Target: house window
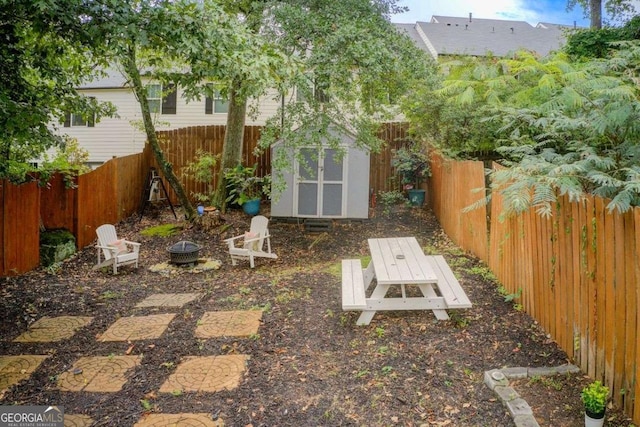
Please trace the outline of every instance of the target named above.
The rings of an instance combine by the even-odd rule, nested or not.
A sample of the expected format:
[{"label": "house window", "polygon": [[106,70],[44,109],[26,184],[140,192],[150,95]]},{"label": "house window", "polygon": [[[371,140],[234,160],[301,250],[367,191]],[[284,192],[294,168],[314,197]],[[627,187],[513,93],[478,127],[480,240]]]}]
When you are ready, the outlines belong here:
[{"label": "house window", "polygon": [[[95,127],[95,114],[89,111],[83,113],[75,112],[67,112],[65,115],[64,127]],[[90,97],[91,99],[95,99],[94,97]]]},{"label": "house window", "polygon": [[71,114],[71,126],[86,126],[87,122],[82,115],[78,114]]},{"label": "house window", "polygon": [[177,100],[177,93],[175,84],[170,83],[164,87],[160,84],[151,84],[147,85],[147,98],[149,105],[150,112],[153,114],[161,113],[162,114],[176,114],[177,110],[176,106]]},{"label": "house window", "polygon": [[159,84],[151,84],[147,86],[147,98],[149,106],[150,113],[159,113],[161,105],[162,99],[162,86]]},{"label": "house window", "polygon": [[205,101],[205,114],[209,114],[228,113],[229,101],[221,96],[220,91],[214,89],[213,84],[207,84],[207,88],[212,92],[213,96],[206,96]]}]

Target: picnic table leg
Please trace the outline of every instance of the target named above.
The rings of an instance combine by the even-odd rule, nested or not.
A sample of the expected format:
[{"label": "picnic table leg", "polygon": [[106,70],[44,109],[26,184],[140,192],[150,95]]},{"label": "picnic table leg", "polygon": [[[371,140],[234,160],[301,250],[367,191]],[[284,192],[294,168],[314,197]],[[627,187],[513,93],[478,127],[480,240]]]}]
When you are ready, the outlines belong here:
[{"label": "picnic table leg", "polygon": [[[424,297],[438,297],[434,289],[432,284],[424,284],[419,286],[420,289]],[[432,309],[433,313],[438,320],[448,320],[449,318],[448,314],[447,314],[446,310],[442,309]]]},{"label": "picnic table leg", "polygon": [[370,261],[367,267],[364,269],[363,274],[364,283],[365,291],[368,289],[372,282],[375,276],[374,267],[373,268],[373,263]]},{"label": "picnic table leg", "polygon": [[[384,299],[389,288],[389,286],[381,285],[377,284],[372,293],[370,298],[367,298],[367,302],[370,307],[370,302],[380,301]],[[375,315],[377,311],[373,310],[363,310],[356,323],[358,325],[368,325]]]}]

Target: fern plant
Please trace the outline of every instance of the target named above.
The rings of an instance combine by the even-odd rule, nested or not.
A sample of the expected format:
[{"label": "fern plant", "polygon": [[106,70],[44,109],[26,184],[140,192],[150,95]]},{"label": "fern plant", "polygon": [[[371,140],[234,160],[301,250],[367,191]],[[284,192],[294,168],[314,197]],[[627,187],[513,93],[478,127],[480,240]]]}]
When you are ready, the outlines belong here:
[{"label": "fern plant", "polygon": [[[483,83],[447,85],[447,93],[460,104],[483,101],[483,122],[487,123],[500,147],[495,151],[502,156],[500,162],[509,168],[492,172],[493,190],[501,192],[505,198],[506,213],[523,211],[533,207],[542,215],[550,216],[557,197],[566,195],[573,201],[579,200],[587,193],[609,198],[608,210],[624,212],[640,204],[640,93],[638,86],[640,63],[640,42],[622,42],[613,58],[572,64],[562,53],[552,58],[538,59],[527,53],[520,53],[514,58],[497,61],[502,74],[477,74],[486,78]],[[517,82],[508,86],[512,93],[496,95],[498,89],[507,87],[505,75],[517,77]]]}]

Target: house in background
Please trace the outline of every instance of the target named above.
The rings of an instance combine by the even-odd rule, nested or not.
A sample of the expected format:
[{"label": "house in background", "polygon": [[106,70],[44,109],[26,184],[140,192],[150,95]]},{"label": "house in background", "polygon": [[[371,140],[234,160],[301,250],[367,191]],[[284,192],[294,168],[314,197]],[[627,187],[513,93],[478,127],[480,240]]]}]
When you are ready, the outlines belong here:
[{"label": "house in background", "polygon": [[427,51],[436,59],[444,55],[487,56],[491,55],[503,57],[522,49],[535,52],[541,56],[545,56],[554,51],[560,49],[566,42],[566,33],[570,27],[553,24],[539,23],[535,27],[524,21],[519,21],[473,18],[470,13],[467,18],[440,16],[433,16],[429,22],[418,22],[414,24],[395,24],[398,29],[405,32],[418,46]]},{"label": "house in background", "polygon": [[[473,18],[470,13],[468,18],[433,16],[430,22],[418,22],[414,24],[395,24],[398,29],[404,32],[421,48],[437,59],[445,55],[504,56],[521,49],[528,49],[543,56],[559,48],[564,44],[567,27],[551,24],[540,24],[533,26],[524,21],[513,21]],[[81,147],[89,151],[89,162],[92,167],[98,166],[111,158],[138,153],[144,149],[146,137],[142,129],[140,107],[125,77],[117,69],[110,69],[107,76],[85,84],[79,90],[82,95],[113,103],[116,107],[118,116],[113,118],[103,118],[98,122],[70,113],[64,123],[59,126],[58,132],[77,139]],[[149,83],[148,92],[159,130],[170,130],[193,126],[226,125],[227,103],[221,96],[187,102],[180,87],[175,87],[173,91],[167,91],[158,84]],[[264,125],[267,119],[275,115],[282,102],[281,95],[274,90],[259,99],[250,100],[250,104],[258,113],[256,117],[247,117],[247,125]]]},{"label": "house in background", "polygon": [[[58,126],[58,132],[77,139],[81,147],[89,151],[89,166],[96,167],[114,157],[119,157],[142,152],[146,141],[146,136],[143,130],[140,106],[125,77],[117,70],[109,69],[106,76],[85,84],[78,89],[82,95],[95,98],[100,101],[113,103],[117,109],[117,117],[110,118],[106,117],[97,122],[91,119],[85,119],[79,114],[68,114],[64,123]],[[173,86],[166,89],[157,83],[149,82],[147,89],[151,109],[155,119],[157,130],[171,130],[193,126],[226,125],[228,102],[218,95],[188,102],[182,95],[182,88]],[[275,114],[280,104],[280,96],[275,90],[261,98],[250,101],[249,105],[255,105],[259,114],[255,118],[247,116],[247,125],[264,125],[267,119]]]}]

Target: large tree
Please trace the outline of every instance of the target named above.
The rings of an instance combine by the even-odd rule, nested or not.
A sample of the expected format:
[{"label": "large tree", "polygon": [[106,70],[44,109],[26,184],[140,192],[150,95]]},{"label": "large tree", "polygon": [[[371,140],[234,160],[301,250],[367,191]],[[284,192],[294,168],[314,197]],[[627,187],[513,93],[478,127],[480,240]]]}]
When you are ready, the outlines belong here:
[{"label": "large tree", "polygon": [[97,117],[114,112],[111,106],[100,104],[91,99],[80,96],[75,89],[92,73],[92,52],[104,43],[104,39],[96,29],[106,18],[103,13],[102,1],[76,0],[14,0],[0,2],[0,32],[2,39],[0,50],[0,127],[0,177],[20,182],[32,168],[29,162],[38,159],[50,148],[60,145],[63,141],[55,132],[55,123],[68,111],[77,111]]},{"label": "large tree", "polygon": [[[228,91],[230,104],[221,170],[233,167],[241,160],[242,135],[248,98],[263,95],[268,87],[278,89],[283,103],[278,115],[270,120],[261,140],[261,146],[264,150],[278,138],[293,148],[301,145],[319,144],[321,140],[338,143],[337,139],[328,132],[330,123],[355,133],[363,146],[375,149],[382,143],[375,137],[376,123],[390,117],[394,110],[390,107],[407,91],[412,81],[426,77],[433,69],[426,53],[418,50],[408,37],[400,34],[389,21],[390,14],[399,11],[395,0],[347,0],[341,1],[295,0],[246,0],[242,1],[225,1],[226,10],[237,17],[251,33],[261,36],[267,45],[289,59],[297,66],[289,68],[289,72],[279,72],[276,79],[255,79],[256,73],[251,68],[230,70]],[[224,200],[224,180],[219,179],[218,194]],[[280,167],[291,167],[281,162]]]},{"label": "large tree", "polygon": [[[246,30],[246,25],[234,16],[229,17],[216,1],[194,2],[190,0],[168,1],[147,0],[117,7],[127,9],[111,22],[111,27],[105,29],[110,38],[109,47],[105,54],[105,64],[117,64],[128,79],[141,108],[142,120],[148,142],[163,174],[174,190],[188,218],[195,217],[195,211],[170,162],[166,159],[156,132],[154,118],[150,111],[146,86],[150,80],[162,82],[164,87],[180,87],[187,99],[199,98],[205,94],[212,95],[211,88],[208,83],[212,82],[223,87],[238,77],[234,74],[238,69],[246,72],[247,87],[251,87],[252,75],[260,76],[256,80],[266,83],[271,70],[285,69],[280,57],[262,43],[260,38]],[[244,94],[235,92],[235,96]]]},{"label": "large tree", "polygon": [[[237,0],[173,1],[143,0],[127,6],[119,6],[111,27],[104,30],[110,35],[109,46],[114,55],[109,59],[121,64],[141,105],[143,121],[148,140],[165,176],[176,192],[189,217],[194,216],[193,208],[158,143],[152,118],[148,111],[142,69],[151,78],[178,84],[189,99],[201,97],[212,90],[206,82],[214,82],[217,89],[230,100],[225,139],[217,191],[218,204],[225,205],[224,169],[235,167],[242,159],[242,139],[249,101],[265,95],[272,89],[277,89],[282,97],[295,91],[305,96],[305,103],[288,102],[264,133],[262,146],[266,147],[280,136],[292,145],[317,143],[327,132],[330,122],[357,133],[361,144],[375,149],[381,142],[375,138],[375,122],[390,117],[391,106],[410,86],[412,80],[422,78],[430,72],[428,56],[393,28],[387,17],[396,10],[395,0],[348,0],[340,2],[309,0]],[[293,129],[314,129],[315,142],[304,138]]]},{"label": "large tree", "polygon": [[602,16],[603,6],[606,13],[611,20],[626,21],[636,12],[632,0],[601,0],[569,0],[567,4],[567,10],[572,10],[578,5],[583,9],[585,16],[590,18],[590,28],[595,29],[601,29],[603,24],[603,18]]}]

